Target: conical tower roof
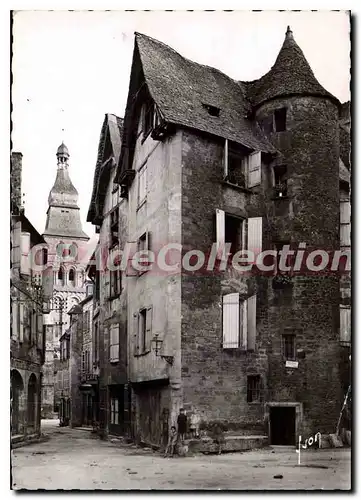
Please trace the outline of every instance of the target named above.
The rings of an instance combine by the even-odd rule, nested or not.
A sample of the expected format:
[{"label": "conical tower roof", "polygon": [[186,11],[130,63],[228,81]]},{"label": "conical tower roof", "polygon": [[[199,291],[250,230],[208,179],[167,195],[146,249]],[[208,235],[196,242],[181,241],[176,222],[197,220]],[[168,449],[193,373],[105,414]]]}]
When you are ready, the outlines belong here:
[{"label": "conical tower roof", "polygon": [[281,97],[296,95],[310,95],[323,97],[331,99],[340,107],[340,102],[318,82],[311,68],[302,51],[294,39],[293,34],[288,25],[284,42],[276,60],[270,71],[258,80],[251,82],[247,82],[247,90],[248,96],[254,106],[258,106],[268,100]]}]

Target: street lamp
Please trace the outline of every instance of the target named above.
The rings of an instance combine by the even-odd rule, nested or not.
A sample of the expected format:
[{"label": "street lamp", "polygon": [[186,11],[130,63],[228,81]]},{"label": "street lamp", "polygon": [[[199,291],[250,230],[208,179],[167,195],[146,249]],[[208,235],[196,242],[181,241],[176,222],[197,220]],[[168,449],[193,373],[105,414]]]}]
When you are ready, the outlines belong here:
[{"label": "street lamp", "polygon": [[160,354],[161,348],[163,343],[163,339],[159,339],[159,334],[155,334],[152,340],[153,348],[154,351],[156,356],[158,357],[158,356],[165,360],[168,364],[173,365],[174,360],[174,356],[168,356]]}]

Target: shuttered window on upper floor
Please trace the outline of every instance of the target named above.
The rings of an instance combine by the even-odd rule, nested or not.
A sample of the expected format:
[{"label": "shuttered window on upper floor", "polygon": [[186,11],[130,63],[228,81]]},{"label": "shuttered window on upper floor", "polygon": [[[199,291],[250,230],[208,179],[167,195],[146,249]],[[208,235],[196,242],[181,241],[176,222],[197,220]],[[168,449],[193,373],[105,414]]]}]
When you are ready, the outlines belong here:
[{"label": "shuttered window on upper floor", "polygon": [[216,212],[216,231],[217,257],[221,260],[226,242],[231,244],[230,252],[232,255],[241,250],[248,250],[253,252],[254,259],[262,250],[262,217],[255,217],[244,219],[227,214],[223,210],[217,209]]},{"label": "shuttered window on upper floor", "polygon": [[223,322],[223,348],[228,349],[241,348],[245,350],[254,350],[256,338],[256,294],[244,300],[240,299],[239,293],[231,293],[223,296],[222,318]]},{"label": "shuttered window on upper floor", "polygon": [[340,203],[340,243],[341,247],[346,246],[351,246],[351,208],[349,200],[341,200]]}]

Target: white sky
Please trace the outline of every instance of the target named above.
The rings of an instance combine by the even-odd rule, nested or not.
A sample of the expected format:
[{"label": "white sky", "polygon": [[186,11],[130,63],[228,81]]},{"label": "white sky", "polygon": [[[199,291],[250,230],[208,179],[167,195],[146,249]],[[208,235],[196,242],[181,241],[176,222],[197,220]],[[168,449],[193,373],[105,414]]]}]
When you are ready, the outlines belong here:
[{"label": "white sky", "polygon": [[167,43],[183,55],[198,62],[216,67],[235,79],[248,80],[258,78],[270,69],[283,42],[287,25],[291,26],[296,40],[303,51],[320,83],[343,102],[350,99],[350,31],[348,14],[341,12],[241,12],[130,12],[114,11],[110,12],[22,11],[15,14],[13,33],[13,45],[12,132],[13,150],[23,152],[23,190],[27,217],[41,233],[45,227],[48,195],[56,176],[56,150],[63,139],[70,151],[70,176],[79,193],[79,202],[84,229],[91,237],[94,233],[93,225],[85,222],[90,200],[99,137],[104,114],[109,112],[123,117],[127,97],[134,40],[133,31],[142,32]]}]

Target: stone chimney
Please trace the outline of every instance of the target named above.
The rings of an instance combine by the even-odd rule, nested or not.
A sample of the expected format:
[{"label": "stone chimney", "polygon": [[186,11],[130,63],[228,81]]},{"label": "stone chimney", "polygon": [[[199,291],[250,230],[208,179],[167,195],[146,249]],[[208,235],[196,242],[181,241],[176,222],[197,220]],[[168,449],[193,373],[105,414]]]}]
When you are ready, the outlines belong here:
[{"label": "stone chimney", "polygon": [[18,152],[11,152],[11,177],[10,182],[11,186],[11,212],[17,212],[21,210],[22,204],[21,179],[22,181],[22,153]]}]

